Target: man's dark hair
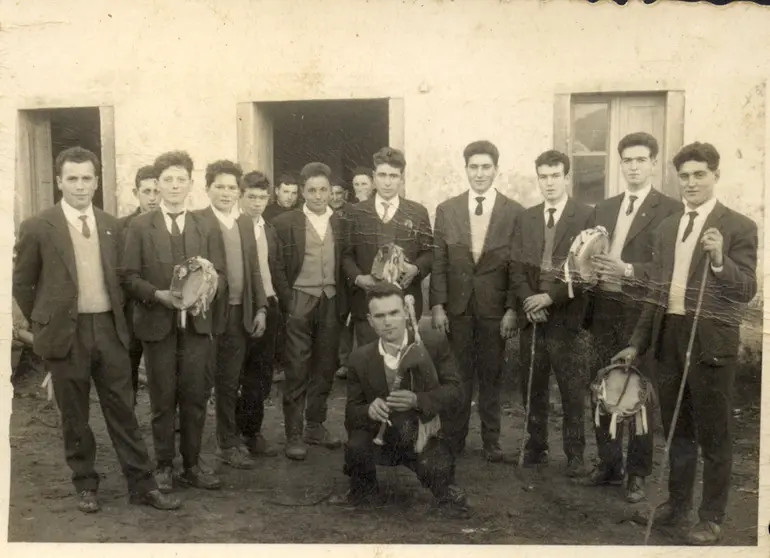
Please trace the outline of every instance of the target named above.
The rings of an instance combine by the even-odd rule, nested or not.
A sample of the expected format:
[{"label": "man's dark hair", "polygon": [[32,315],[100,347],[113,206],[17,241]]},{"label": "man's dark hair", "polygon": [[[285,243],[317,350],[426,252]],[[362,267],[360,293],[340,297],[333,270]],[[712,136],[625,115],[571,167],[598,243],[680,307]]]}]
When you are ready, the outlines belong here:
[{"label": "man's dark hair", "polygon": [[248,189],[259,189],[269,191],[270,187],[270,180],[262,171],[251,171],[243,176],[241,180],[241,190],[244,191]]},{"label": "man's dark hair", "polygon": [[373,179],[373,170],[367,167],[362,166],[358,166],[353,170],[352,174],[352,178],[363,175]]},{"label": "man's dark hair", "polygon": [[327,178],[331,184],[331,170],[329,166],[319,162],[312,162],[305,165],[300,172],[300,186],[304,187],[307,181],[312,178],[322,176]]},{"label": "man's dark hair", "polygon": [[673,164],[677,171],[680,169],[683,164],[689,161],[693,161],[706,163],[709,170],[714,171],[718,170],[720,161],[720,155],[718,151],[712,144],[708,143],[696,142],[683,146],[673,159]]},{"label": "man's dark hair", "polygon": [[135,178],[135,188],[139,188],[142,181],[150,179],[157,179],[158,177],[155,171],[155,167],[152,165],[147,165],[140,168],[137,172]]},{"label": "man's dark hair", "polygon": [[294,175],[289,173],[282,173],[276,183],[276,188],[283,184],[292,185],[297,185],[298,181]]},{"label": "man's dark hair", "polygon": [[539,155],[535,161],[536,172],[540,166],[548,166],[555,167],[562,163],[565,177],[570,171],[570,158],[565,154],[556,150],[548,150]]},{"label": "man's dark hair", "polygon": [[173,151],[164,153],[157,157],[153,165],[158,179],[162,173],[169,168],[175,166],[180,166],[186,169],[190,177],[194,167],[193,160],[187,152],[183,151]]},{"label": "man's dark hair", "polygon": [[391,296],[398,296],[403,302],[405,294],[403,290],[398,286],[392,283],[386,282],[377,282],[372,288],[367,291],[366,299],[368,308],[372,300],[387,298]]},{"label": "man's dark hair", "polygon": [[100,164],[96,155],[91,151],[79,146],[68,148],[58,154],[55,161],[55,168],[56,176],[61,176],[63,166],[66,162],[79,163],[91,162],[93,164],[95,177],[98,177],[100,173]]},{"label": "man's dark hair", "polygon": [[621,157],[624,150],[631,147],[639,146],[643,146],[648,148],[650,152],[650,159],[656,159],[659,152],[659,145],[657,140],[651,134],[644,132],[636,132],[627,135],[621,139],[618,145],[618,153]]},{"label": "man's dark hair", "polygon": [[405,157],[403,152],[397,149],[389,147],[383,147],[373,155],[373,162],[375,169],[378,165],[387,164],[404,172],[406,165]]},{"label": "man's dark hair", "polygon": [[228,174],[235,177],[240,187],[241,179],[243,175],[243,171],[240,165],[229,160],[219,160],[207,165],[205,173],[205,182],[207,190],[212,185],[218,175],[223,174]]},{"label": "man's dark hair", "polygon": [[466,165],[468,164],[469,160],[472,156],[485,154],[491,157],[494,165],[497,166],[499,159],[499,150],[494,144],[486,140],[481,140],[479,141],[475,141],[467,145],[463,152],[463,154]]}]

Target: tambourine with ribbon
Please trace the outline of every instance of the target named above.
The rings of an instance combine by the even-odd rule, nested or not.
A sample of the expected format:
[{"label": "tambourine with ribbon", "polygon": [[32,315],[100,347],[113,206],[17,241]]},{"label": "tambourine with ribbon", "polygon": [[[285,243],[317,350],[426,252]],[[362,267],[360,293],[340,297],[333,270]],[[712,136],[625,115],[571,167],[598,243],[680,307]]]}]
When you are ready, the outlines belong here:
[{"label": "tambourine with ribbon", "polygon": [[596,405],[594,421],[598,427],[601,415],[611,416],[610,435],[612,439],[616,439],[618,423],[635,417],[636,435],[643,435],[648,433],[647,404],[652,395],[653,389],[650,380],[641,374],[637,368],[623,363],[616,363],[599,370],[591,386],[592,398]]},{"label": "tambourine with ribbon", "polygon": [[181,329],[186,327],[187,312],[194,316],[201,314],[205,316],[217,292],[218,275],[212,263],[201,257],[193,257],[174,267],[173,275],[170,289],[173,295],[183,301],[179,316]]},{"label": "tambourine with ribbon", "polygon": [[564,277],[568,287],[569,297],[574,298],[573,282],[578,282],[587,287],[595,287],[598,283],[599,277],[592,261],[593,256],[608,253],[610,248],[610,235],[604,226],[597,226],[593,228],[584,230],[574,239],[563,267]]},{"label": "tambourine with ribbon", "polygon": [[372,264],[371,274],[375,279],[398,285],[399,287],[404,288],[402,281],[405,271],[405,264],[409,263],[404,251],[401,247],[394,243],[388,243],[379,247]]}]

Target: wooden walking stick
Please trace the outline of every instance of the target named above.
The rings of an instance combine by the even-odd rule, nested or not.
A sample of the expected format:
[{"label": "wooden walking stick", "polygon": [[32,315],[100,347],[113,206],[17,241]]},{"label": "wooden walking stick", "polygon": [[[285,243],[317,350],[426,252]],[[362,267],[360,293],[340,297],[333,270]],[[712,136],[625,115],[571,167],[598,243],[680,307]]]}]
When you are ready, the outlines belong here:
[{"label": "wooden walking stick", "polygon": [[526,445],[530,412],[531,396],[535,356],[536,338],[537,326],[537,322],[532,322],[532,336],[530,356],[530,364],[528,378],[527,391],[525,405],[525,412],[524,429],[520,444],[520,449],[518,457],[518,467],[523,468],[525,445]]}]

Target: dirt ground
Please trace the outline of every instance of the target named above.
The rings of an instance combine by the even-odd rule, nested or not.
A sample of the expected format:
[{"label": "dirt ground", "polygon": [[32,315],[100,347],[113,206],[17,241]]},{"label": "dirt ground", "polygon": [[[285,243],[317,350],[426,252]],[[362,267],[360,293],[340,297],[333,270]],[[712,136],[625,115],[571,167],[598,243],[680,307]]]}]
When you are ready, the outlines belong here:
[{"label": "dirt ground", "polygon": [[[205,460],[219,469],[224,487],[218,492],[182,491],[183,509],[170,513],[128,504],[126,490],[94,393],[92,397],[92,424],[99,446],[97,466],[103,477],[100,491],[103,507],[101,513],[88,516],[78,512],[58,428],[44,424],[55,419],[52,411],[40,410],[46,399],[40,385],[42,377],[30,374],[17,387],[10,427],[12,469],[8,541],[15,542],[291,543],[608,544],[643,544],[644,527],[627,521],[634,509],[623,501],[621,488],[582,488],[563,477],[559,410],[551,416],[551,464],[542,470],[518,472],[512,465],[487,464],[481,458],[478,416],[473,415],[467,453],[457,461],[457,480],[469,493],[474,511],[472,519],[452,520],[432,514],[431,497],[406,469],[379,469],[379,481],[390,496],[384,507],[356,510],[335,508],[320,501],[333,490],[345,490],[346,478],[342,473],[342,450],[311,449],[306,462],[290,462],[282,456],[262,459],[255,471],[236,471],[216,464],[213,415],[209,414],[204,444]],[[759,386],[739,383],[736,401],[733,483],[723,541],[727,545],[757,545]],[[501,443],[506,452],[517,452],[523,421],[520,399],[515,390],[507,390]],[[344,381],[337,380],[331,398],[328,425],[337,435],[343,435]],[[270,441],[283,444],[283,425],[279,405],[267,408],[265,433]],[[147,391],[141,391],[137,413],[148,448],[152,451]],[[657,503],[664,497],[657,491],[663,440],[657,432],[656,470],[647,493]],[[676,533],[652,532],[651,545],[682,544]],[[587,460],[596,454],[588,415],[586,419]],[[279,401],[279,384],[274,385],[273,401]]]}]

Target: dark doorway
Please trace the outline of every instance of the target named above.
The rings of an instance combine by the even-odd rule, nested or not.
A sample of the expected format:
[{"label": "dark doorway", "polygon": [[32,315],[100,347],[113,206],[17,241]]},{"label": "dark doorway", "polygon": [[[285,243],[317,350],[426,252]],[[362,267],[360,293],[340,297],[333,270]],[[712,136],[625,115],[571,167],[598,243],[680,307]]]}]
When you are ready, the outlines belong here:
[{"label": "dark doorway", "polygon": [[341,179],[350,188],[353,170],[360,165],[372,167],[372,155],[380,148],[389,144],[389,99],[369,99],[365,100],[297,101],[259,103],[269,115],[273,126],[273,168],[275,180],[285,171],[297,175],[302,167],[309,162],[319,161],[328,165],[335,176]]},{"label": "dark doorway", "polygon": [[[97,158],[101,159],[101,131],[100,112],[98,107],[87,107],[83,108],[74,108],[47,110],[50,121],[51,133],[52,154],[55,174],[55,159],[62,151],[68,148],[78,146],[89,150],[96,154]],[[93,203],[96,207],[103,208],[103,188],[99,187],[95,193]],[[54,183],[54,203],[58,203],[61,198],[61,192]],[[99,184],[103,186],[103,176],[99,175]]]}]

